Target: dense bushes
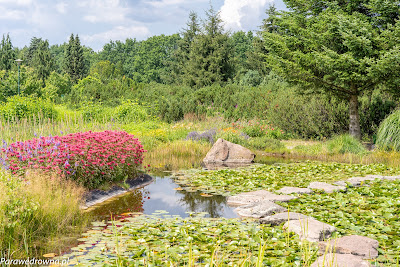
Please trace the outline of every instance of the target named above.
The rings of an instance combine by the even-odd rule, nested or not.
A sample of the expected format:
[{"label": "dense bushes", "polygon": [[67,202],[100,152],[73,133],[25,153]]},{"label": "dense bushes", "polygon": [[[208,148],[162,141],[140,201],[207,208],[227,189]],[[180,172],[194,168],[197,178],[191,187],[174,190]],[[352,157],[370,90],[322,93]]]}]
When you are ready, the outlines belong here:
[{"label": "dense bushes", "polygon": [[0,105],[0,116],[5,119],[11,121],[18,119],[25,118],[29,118],[41,116],[43,118],[57,118],[57,112],[54,106],[51,102],[38,98],[30,96],[13,96],[8,98],[6,103]]}]

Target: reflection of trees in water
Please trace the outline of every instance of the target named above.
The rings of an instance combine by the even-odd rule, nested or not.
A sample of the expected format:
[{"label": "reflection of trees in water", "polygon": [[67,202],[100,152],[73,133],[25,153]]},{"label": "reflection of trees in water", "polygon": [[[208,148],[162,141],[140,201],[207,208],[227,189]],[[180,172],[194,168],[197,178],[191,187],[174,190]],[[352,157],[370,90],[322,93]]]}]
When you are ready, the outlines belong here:
[{"label": "reflection of trees in water", "polygon": [[211,218],[215,218],[222,217],[224,212],[223,213],[223,209],[226,204],[226,197],[221,196],[203,197],[197,192],[177,191],[178,194],[183,195],[179,201],[182,205],[187,205],[191,211],[196,212],[207,212]]},{"label": "reflection of trees in water", "polygon": [[113,200],[113,201],[103,204],[92,211],[91,212],[92,215],[100,219],[110,218],[111,213],[114,217],[114,215],[118,215],[123,213],[132,212],[143,212],[143,207],[144,199],[148,197],[150,191],[143,189],[137,189]]}]

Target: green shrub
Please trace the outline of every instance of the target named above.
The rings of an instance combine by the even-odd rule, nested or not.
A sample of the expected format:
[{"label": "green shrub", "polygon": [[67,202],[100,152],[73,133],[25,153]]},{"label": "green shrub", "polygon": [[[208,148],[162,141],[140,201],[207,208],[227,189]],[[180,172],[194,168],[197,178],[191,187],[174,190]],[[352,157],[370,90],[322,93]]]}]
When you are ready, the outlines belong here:
[{"label": "green shrub", "polygon": [[234,130],[232,130],[229,128],[219,132],[216,137],[216,140],[220,138],[221,138],[227,141],[237,144],[247,147],[249,145],[248,142],[249,137],[244,134]]},{"label": "green shrub", "polygon": [[337,136],[327,142],[327,148],[330,153],[337,154],[351,153],[356,154],[361,154],[366,152],[366,149],[360,141],[353,137],[347,134]]},{"label": "green shrub", "polygon": [[381,149],[391,151],[389,150],[400,151],[400,111],[397,110],[386,118],[380,125],[377,134],[376,145]]},{"label": "green shrub", "polygon": [[267,136],[262,136],[264,137],[254,137],[249,139],[248,142],[249,146],[255,149],[261,150],[265,150],[267,152],[281,152],[285,150],[285,145],[278,140],[276,139],[272,139]]},{"label": "green shrub", "polygon": [[45,118],[57,118],[58,116],[57,111],[52,103],[43,99],[29,96],[13,96],[8,98],[6,103],[0,105],[0,116],[7,120],[13,121],[17,119],[38,117]]},{"label": "green shrub", "polygon": [[131,122],[141,122],[149,119],[150,118],[147,112],[145,107],[141,106],[137,103],[130,100],[125,100],[127,101],[123,101],[121,105],[117,106],[114,110],[114,117],[120,122],[128,123]]}]

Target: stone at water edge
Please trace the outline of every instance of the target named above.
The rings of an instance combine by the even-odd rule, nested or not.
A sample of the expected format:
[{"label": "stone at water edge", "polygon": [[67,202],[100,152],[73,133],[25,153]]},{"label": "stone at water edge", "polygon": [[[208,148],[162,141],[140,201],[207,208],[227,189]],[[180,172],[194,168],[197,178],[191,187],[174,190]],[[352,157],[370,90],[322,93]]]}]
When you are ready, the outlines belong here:
[{"label": "stone at water edge", "polygon": [[252,163],[255,157],[255,154],[248,149],[240,145],[232,143],[223,139],[219,138],[214,144],[210,151],[208,152],[206,156],[203,160],[204,163]]},{"label": "stone at water edge", "polygon": [[371,267],[372,265],[368,262],[357,256],[349,254],[327,254],[329,255],[325,255],[318,257],[318,259],[309,267]]},{"label": "stone at water edge", "polygon": [[239,216],[244,217],[259,218],[271,215],[271,214],[283,212],[287,211],[287,209],[270,201],[262,201],[251,205],[243,206],[239,207],[234,210]]},{"label": "stone at water edge", "polygon": [[374,176],[370,175],[372,176],[360,177],[353,177],[348,179],[347,182],[351,184],[353,186],[358,187],[356,186],[361,186],[362,183],[363,185],[365,181],[374,181],[376,179],[381,179],[382,176]]},{"label": "stone at water edge", "polygon": [[281,195],[277,195],[268,191],[264,190],[259,190],[257,191],[241,193],[237,195],[233,196],[229,196],[227,199],[227,204],[231,206],[239,206],[248,205],[263,201],[270,201],[274,202],[278,201],[283,202],[287,202],[291,200],[296,199],[297,198],[293,196]]},{"label": "stone at water edge", "polygon": [[289,231],[296,233],[301,239],[305,239],[311,242],[315,242],[322,241],[329,238],[334,231],[336,231],[335,227],[325,223],[323,223],[312,218],[301,219],[297,220],[289,221],[284,224],[284,228]]},{"label": "stone at water edge", "polygon": [[303,219],[312,218],[312,217],[304,215],[299,213],[293,212],[281,212],[283,213],[278,213],[270,216],[264,217],[259,220],[260,224],[269,224],[272,226],[276,226],[281,224],[282,223],[290,221],[295,220]]},{"label": "stone at water edge", "polygon": [[344,186],[335,186],[327,183],[321,182],[313,182],[307,187],[311,189],[316,189],[325,191],[327,193],[332,193],[336,191],[346,191],[346,187]]},{"label": "stone at water edge", "polygon": [[286,194],[294,194],[292,193],[299,194],[311,194],[312,192],[312,190],[308,188],[290,187],[284,187],[277,191],[276,191],[277,193]]},{"label": "stone at water edge", "polygon": [[358,256],[364,259],[373,259],[378,257],[378,253],[377,249],[379,245],[378,241],[367,237],[355,235],[347,236],[319,243],[319,249],[320,253],[325,253],[325,251],[332,252],[340,254],[350,254]]}]

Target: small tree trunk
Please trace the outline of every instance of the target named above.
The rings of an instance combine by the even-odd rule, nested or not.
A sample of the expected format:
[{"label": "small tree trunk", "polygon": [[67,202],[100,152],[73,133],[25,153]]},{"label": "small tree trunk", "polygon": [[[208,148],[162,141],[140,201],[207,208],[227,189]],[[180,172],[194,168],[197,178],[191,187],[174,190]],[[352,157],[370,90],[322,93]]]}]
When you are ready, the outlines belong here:
[{"label": "small tree trunk", "polygon": [[349,134],[354,137],[360,140],[361,139],[360,120],[358,108],[358,95],[352,95],[350,96],[349,105],[349,113],[350,117],[349,130]]}]

